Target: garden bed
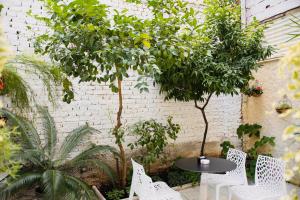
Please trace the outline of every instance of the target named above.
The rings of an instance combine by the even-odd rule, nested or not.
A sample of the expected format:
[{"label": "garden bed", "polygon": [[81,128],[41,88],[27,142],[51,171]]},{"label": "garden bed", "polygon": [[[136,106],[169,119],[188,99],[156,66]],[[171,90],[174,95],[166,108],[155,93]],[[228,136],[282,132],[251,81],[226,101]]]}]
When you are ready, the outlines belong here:
[{"label": "garden bed", "polygon": [[[199,173],[183,171],[184,170],[179,169],[174,166],[173,166],[168,169],[163,171],[151,174],[150,175],[153,181],[161,181],[165,182],[171,187],[175,187],[182,186],[188,184],[194,186],[192,185],[197,185],[200,181],[200,175]],[[122,189],[115,187],[112,185],[106,185],[99,187],[97,187],[101,192],[107,200],[117,200],[127,198],[129,195],[131,180],[129,180],[126,188]]]}]

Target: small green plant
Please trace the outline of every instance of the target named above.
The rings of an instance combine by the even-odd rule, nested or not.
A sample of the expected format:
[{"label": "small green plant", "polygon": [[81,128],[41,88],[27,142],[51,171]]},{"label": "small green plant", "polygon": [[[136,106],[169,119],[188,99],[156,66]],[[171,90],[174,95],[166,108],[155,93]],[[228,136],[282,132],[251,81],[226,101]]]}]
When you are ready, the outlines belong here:
[{"label": "small green plant", "polygon": [[123,198],[124,198],[124,197],[126,193],[124,189],[114,189],[111,191],[107,192],[107,199],[110,200],[119,200]]},{"label": "small green plant", "polygon": [[200,177],[198,173],[185,171],[180,170],[176,170],[168,173],[168,185],[171,187],[180,186],[185,184],[192,183],[192,185],[195,185],[199,183],[200,181]]},{"label": "small green plant", "polygon": [[[24,118],[16,115],[5,109],[1,109],[1,114],[6,116],[8,120],[7,123],[9,127],[17,127],[17,131],[20,132],[20,136],[16,138],[22,148],[14,154],[14,158],[21,161],[24,167],[18,173],[15,179],[9,177],[6,183],[0,185],[0,199],[9,199],[23,189],[36,185],[41,192],[44,199],[89,199],[91,200],[96,199],[96,195],[90,186],[82,180],[72,175],[72,170],[79,169],[85,166],[94,166],[98,168],[108,175],[113,181],[115,176],[113,170],[104,162],[95,158],[96,154],[109,152],[116,155],[117,151],[112,147],[105,145],[97,145],[91,144],[82,151],[78,153],[75,157],[71,157],[71,153],[80,143],[85,135],[98,131],[86,124],[71,131],[65,138],[60,146],[57,145],[58,140],[57,135],[57,130],[53,119],[46,108],[38,107],[39,114],[41,115],[43,122],[43,130],[40,134],[32,123]],[[41,133],[45,137],[45,143],[40,139]]]},{"label": "small green plant", "polygon": [[16,152],[20,150],[20,146],[13,142],[13,137],[18,135],[18,133],[14,127],[14,129],[10,129],[5,126],[0,128],[0,174],[5,173],[13,177],[15,177],[16,174],[20,167],[20,163],[19,162],[12,159],[12,158]]},{"label": "small green plant", "polygon": [[230,148],[234,148],[234,144],[233,146],[230,141],[225,141],[219,145],[222,147],[221,154],[222,157],[225,158],[227,157],[227,154]]},{"label": "small green plant", "polygon": [[278,103],[275,108],[276,112],[280,114],[286,112],[288,110],[292,109],[292,103],[289,99],[287,95],[284,95],[283,97]]},{"label": "small green plant", "polygon": [[171,139],[175,141],[180,130],[179,124],[174,124],[172,121],[172,117],[168,117],[166,125],[158,122],[152,119],[150,120],[139,122],[133,126],[132,133],[138,137],[137,141],[128,145],[132,149],[137,148],[141,148],[143,154],[139,157],[142,163],[147,166],[147,167],[150,172],[150,165],[156,161],[157,159],[161,157],[165,147],[168,145],[168,140]]},{"label": "small green plant", "polygon": [[[243,124],[245,125],[240,125],[237,130],[237,134],[239,139],[241,140],[242,146],[242,150],[246,152],[247,154],[246,166],[247,176],[252,179],[254,178],[255,174],[255,172],[256,162],[259,154],[270,156],[272,156],[270,152],[262,152],[262,148],[266,147],[268,145],[275,146],[275,137],[271,137],[263,136],[261,139],[260,134],[260,130],[262,126],[258,124]],[[233,144],[232,145],[230,141],[225,141],[219,145],[222,147],[221,155],[226,158],[229,148],[235,148]],[[256,140],[253,146],[245,151],[244,147],[244,137],[247,136]]]}]

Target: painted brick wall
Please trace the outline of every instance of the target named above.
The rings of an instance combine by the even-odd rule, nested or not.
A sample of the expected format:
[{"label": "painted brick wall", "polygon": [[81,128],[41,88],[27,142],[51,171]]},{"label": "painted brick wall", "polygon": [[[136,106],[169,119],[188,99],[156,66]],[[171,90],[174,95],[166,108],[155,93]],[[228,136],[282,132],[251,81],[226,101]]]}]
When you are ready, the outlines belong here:
[{"label": "painted brick wall", "polygon": [[[74,79],[75,95],[75,101],[69,104],[59,101],[56,109],[51,108],[44,95],[45,91],[40,85],[40,80],[36,77],[27,77],[38,96],[39,101],[50,107],[58,128],[60,141],[64,137],[68,131],[87,122],[94,127],[102,131],[101,133],[90,137],[89,139],[99,144],[109,144],[114,145],[114,139],[109,132],[114,123],[117,103],[117,96],[113,94],[107,86],[89,83],[79,85]],[[124,108],[123,121],[125,125],[129,125],[140,120],[153,118],[163,122],[169,114],[174,117],[174,121],[178,123],[182,126],[182,130],[177,141],[178,145],[180,143],[200,142],[204,125],[200,112],[195,109],[192,102],[165,102],[163,96],[159,94],[159,87],[150,86],[150,93],[140,94],[134,87],[137,78],[135,75],[124,81]],[[41,32],[47,29],[25,14],[30,8],[36,13],[43,13],[43,6],[36,0],[0,0],[5,6],[2,19],[7,37],[9,42],[17,53],[33,53],[31,40],[35,32]],[[221,96],[217,98],[213,97],[207,109],[209,119],[210,123],[208,141],[212,141],[221,142],[225,137],[235,139],[235,131],[240,123],[240,111],[241,103],[240,96]],[[121,8],[125,7],[129,8],[130,12],[147,17],[147,11],[145,8],[122,4],[121,0],[105,2],[115,8]],[[195,0],[190,0],[193,6],[201,9],[199,1]],[[131,136],[126,136],[126,142],[131,142],[135,138]],[[25,28],[30,25],[32,28],[31,32]],[[9,102],[5,98],[4,102]]]}]

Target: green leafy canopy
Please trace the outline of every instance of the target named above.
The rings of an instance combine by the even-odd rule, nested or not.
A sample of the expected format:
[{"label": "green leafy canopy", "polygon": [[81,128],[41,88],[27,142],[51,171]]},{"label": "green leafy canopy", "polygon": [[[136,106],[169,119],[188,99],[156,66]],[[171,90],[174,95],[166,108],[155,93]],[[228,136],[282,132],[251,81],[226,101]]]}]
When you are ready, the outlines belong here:
[{"label": "green leafy canopy", "polygon": [[[114,10],[111,18],[108,15],[110,11],[106,5],[100,3],[96,0],[73,0],[68,2],[52,0],[43,0],[47,8],[50,13],[49,17],[34,16],[38,19],[43,21],[52,31],[36,38],[35,47],[36,52],[43,54],[48,54],[53,61],[57,62],[60,68],[70,77],[79,77],[80,82],[94,81],[100,83],[107,83],[113,92],[118,92],[118,88],[115,84],[116,80],[122,80],[130,76],[128,71],[132,70],[143,76],[152,73],[155,68],[154,62],[154,58],[149,51],[151,37],[149,36],[148,32],[149,21],[127,14],[126,9],[121,12]],[[74,97],[72,92],[65,90],[65,99],[68,103]],[[140,80],[138,87],[142,90],[146,90],[146,81]]]},{"label": "green leafy canopy", "polygon": [[246,86],[249,80],[252,79],[252,71],[259,67],[258,61],[263,60],[272,54],[272,47],[268,46],[263,46],[263,36],[264,26],[259,24],[259,22],[255,20],[244,28],[242,24],[239,5],[227,0],[208,0],[204,2],[206,6],[204,10],[204,23],[198,26],[196,39],[189,45],[192,45],[188,60],[182,63],[163,65],[159,65],[161,73],[156,81],[161,85],[161,91],[166,93],[166,99],[174,99],[182,101],[186,101],[195,100],[204,101],[207,94],[214,94],[218,95],[223,94],[238,94],[239,90]]}]

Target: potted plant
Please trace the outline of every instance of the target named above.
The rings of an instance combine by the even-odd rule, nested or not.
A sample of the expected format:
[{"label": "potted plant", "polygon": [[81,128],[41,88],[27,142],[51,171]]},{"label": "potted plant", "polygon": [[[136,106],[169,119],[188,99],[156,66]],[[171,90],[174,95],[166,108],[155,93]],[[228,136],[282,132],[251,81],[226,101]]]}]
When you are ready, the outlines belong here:
[{"label": "potted plant", "polygon": [[261,96],[263,93],[263,89],[261,85],[257,79],[254,84],[251,84],[244,89],[243,93],[248,96],[251,97],[249,96],[257,97]]},{"label": "potted plant", "polygon": [[284,113],[289,110],[292,109],[292,105],[289,99],[288,99],[287,95],[284,95],[282,99],[280,100],[275,108],[276,112],[280,114]]}]

